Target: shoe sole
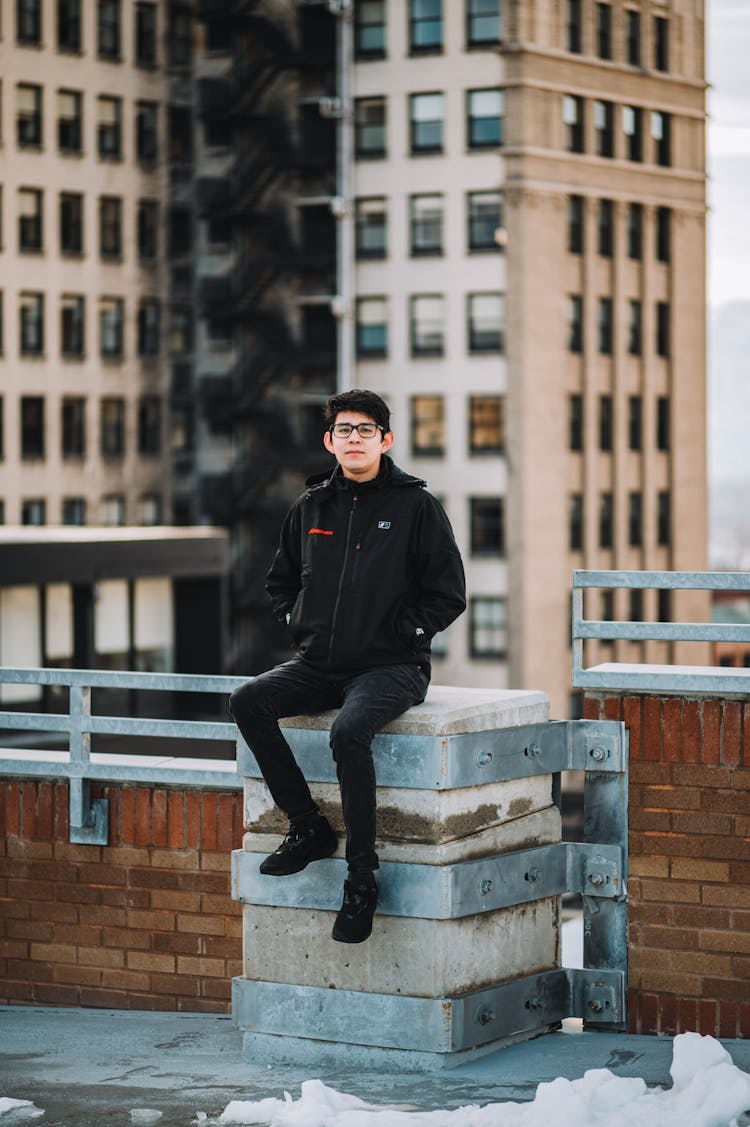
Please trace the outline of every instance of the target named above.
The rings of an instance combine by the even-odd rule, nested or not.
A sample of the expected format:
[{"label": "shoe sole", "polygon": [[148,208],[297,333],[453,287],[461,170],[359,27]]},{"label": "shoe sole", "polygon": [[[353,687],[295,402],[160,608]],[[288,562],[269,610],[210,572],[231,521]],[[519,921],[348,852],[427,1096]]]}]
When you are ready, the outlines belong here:
[{"label": "shoe sole", "polygon": [[331,934],[334,940],[338,942],[350,944],[357,944],[365,942],[370,936],[372,932],[370,930],[366,935],[356,939],[348,938],[337,934],[334,927]]},{"label": "shoe sole", "polygon": [[324,859],[332,855],[336,850],[338,846],[337,839],[326,847],[322,847],[313,855],[307,858],[303,863],[281,869],[277,868],[270,870],[266,870],[263,866],[265,862],[261,864],[259,870],[262,875],[279,876],[293,875],[304,870],[309,864],[317,860]]}]

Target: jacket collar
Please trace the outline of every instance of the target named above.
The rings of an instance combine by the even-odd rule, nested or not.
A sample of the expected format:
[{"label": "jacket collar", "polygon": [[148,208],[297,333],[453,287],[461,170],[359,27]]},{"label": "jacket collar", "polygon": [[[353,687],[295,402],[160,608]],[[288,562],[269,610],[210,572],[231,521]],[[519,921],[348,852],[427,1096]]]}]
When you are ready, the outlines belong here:
[{"label": "jacket collar", "polygon": [[[426,487],[426,481],[408,474],[395,464],[388,455],[383,455],[379,472],[375,479],[360,484],[367,489],[380,488],[387,485]],[[337,463],[333,470],[313,475],[306,480],[306,489],[311,490],[329,492],[343,488],[351,488],[352,484],[351,480],[344,477],[340,467]]]}]

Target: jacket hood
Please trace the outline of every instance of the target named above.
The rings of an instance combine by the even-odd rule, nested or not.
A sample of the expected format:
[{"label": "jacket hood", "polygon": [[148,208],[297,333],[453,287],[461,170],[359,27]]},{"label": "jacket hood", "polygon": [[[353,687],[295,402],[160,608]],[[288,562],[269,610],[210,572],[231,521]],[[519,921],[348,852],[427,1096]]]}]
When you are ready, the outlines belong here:
[{"label": "jacket hood", "polygon": [[[407,473],[397,466],[388,455],[382,455],[380,470],[376,478],[363,484],[376,487],[380,484],[389,484],[393,486],[411,486],[425,488],[427,484],[425,480],[418,478]],[[309,477],[305,483],[307,490],[330,490],[338,487],[346,481],[340,467],[337,463],[332,472],[328,471],[315,474]]]}]

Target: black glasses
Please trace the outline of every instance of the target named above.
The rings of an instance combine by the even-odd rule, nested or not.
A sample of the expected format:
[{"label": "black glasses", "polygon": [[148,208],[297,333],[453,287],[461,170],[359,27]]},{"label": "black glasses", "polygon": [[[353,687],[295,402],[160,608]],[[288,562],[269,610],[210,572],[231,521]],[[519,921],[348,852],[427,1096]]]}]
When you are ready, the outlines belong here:
[{"label": "black glasses", "polygon": [[364,422],[359,424],[343,423],[335,423],[329,427],[329,431],[337,438],[346,438],[350,436],[353,431],[357,431],[359,435],[362,439],[369,439],[374,437],[379,430],[384,432],[384,428],[377,424],[370,422]]}]

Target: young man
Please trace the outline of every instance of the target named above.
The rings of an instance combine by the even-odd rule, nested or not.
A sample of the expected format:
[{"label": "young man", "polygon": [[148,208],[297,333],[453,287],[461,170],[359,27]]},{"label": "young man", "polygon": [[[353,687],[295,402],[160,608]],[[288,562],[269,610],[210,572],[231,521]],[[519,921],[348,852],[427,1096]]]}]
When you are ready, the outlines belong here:
[{"label": "young man", "polygon": [[295,873],[336,851],[337,839],[326,818],[322,816],[277,722],[280,717],[341,708],[331,728],[330,741],[341,792],[348,870],[342,906],[332,929],[335,941],[360,943],[369,937],[378,896],[375,878],[376,783],[370,744],[379,729],[425,697],[430,677],[430,640],[465,610],[465,583],[460,555],[445,513],[420,480],[401,471],[386,454],[394,442],[388,406],[371,391],[355,390],[332,396],[327,403],[324,446],[337,460],[333,472],[314,476],[285,519],[277,554],[265,583],[277,618],[286,623],[297,650],[296,657],[253,679],[231,695],[231,713],[257,761],[275,802],[291,821],[281,846],[261,863],[260,872],[274,877]]}]

